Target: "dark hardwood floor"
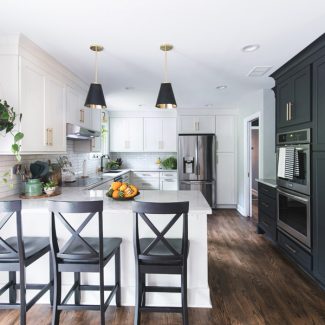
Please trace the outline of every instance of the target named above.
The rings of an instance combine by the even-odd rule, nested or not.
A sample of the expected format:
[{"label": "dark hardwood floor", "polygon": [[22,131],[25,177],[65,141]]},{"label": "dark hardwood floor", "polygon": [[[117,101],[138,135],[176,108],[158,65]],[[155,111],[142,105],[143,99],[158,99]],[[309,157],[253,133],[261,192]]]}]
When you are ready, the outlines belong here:
[{"label": "dark hardwood floor", "polygon": [[[325,293],[311,280],[289,262],[262,236],[256,234],[254,222],[240,216],[235,210],[219,210],[209,217],[209,279],[213,309],[189,309],[190,324],[197,325],[216,324],[223,325],[320,325],[325,324]],[[99,324],[98,312],[63,312],[61,318],[61,325],[86,325]],[[133,324],[133,308],[126,307],[122,308],[109,307],[106,316],[106,323],[115,325],[128,324]],[[34,307],[28,312],[27,324],[36,325],[50,324],[50,318],[51,312],[49,306],[39,305]],[[181,324],[181,316],[173,314],[144,314],[142,324],[163,324],[174,325]],[[0,311],[0,325],[18,324],[18,313],[14,311]]]}]

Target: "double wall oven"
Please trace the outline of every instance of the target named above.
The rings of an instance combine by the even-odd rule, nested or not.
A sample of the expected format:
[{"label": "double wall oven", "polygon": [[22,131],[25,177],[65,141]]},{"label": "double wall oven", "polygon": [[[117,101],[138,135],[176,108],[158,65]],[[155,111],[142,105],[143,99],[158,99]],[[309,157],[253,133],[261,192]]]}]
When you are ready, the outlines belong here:
[{"label": "double wall oven", "polygon": [[277,223],[278,229],[288,234],[292,238],[309,249],[311,248],[311,192],[310,188],[311,170],[310,166],[311,148],[311,137],[310,128],[302,130],[277,134],[277,183],[278,187],[277,194],[278,198],[277,215]]}]

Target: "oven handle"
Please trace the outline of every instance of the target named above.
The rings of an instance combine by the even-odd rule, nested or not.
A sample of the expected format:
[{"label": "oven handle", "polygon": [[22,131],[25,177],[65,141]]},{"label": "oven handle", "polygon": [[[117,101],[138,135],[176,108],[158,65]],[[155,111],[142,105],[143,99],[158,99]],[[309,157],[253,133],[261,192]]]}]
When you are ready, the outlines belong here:
[{"label": "oven handle", "polygon": [[286,192],[279,189],[277,189],[278,193],[283,194],[283,195],[296,200],[304,203],[308,203],[310,200],[311,199],[302,197]]}]

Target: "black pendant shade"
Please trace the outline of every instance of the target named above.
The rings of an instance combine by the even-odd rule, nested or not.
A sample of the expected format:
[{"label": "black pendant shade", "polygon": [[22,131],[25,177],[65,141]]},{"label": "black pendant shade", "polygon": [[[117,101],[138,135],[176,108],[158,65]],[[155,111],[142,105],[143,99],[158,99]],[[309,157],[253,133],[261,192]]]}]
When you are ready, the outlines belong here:
[{"label": "black pendant shade", "polygon": [[156,104],[156,107],[159,108],[165,109],[172,108],[176,108],[177,106],[172,87],[171,83],[162,83],[160,87],[160,88]]},{"label": "black pendant shade", "polygon": [[88,93],[85,103],[86,108],[87,107],[94,108],[98,108],[98,109],[107,107],[106,104],[105,99],[102,88],[101,84],[95,83],[91,83]]}]

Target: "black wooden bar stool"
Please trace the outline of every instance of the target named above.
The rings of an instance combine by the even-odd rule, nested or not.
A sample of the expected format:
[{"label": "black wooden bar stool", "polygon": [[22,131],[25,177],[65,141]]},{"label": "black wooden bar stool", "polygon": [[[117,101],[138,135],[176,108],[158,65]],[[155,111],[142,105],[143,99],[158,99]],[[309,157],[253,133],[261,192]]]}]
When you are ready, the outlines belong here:
[{"label": "black wooden bar stool", "polygon": [[[50,269],[50,282],[46,284],[26,284],[26,277],[25,272],[27,267],[51,250],[48,237],[23,237],[21,211],[21,200],[14,201],[0,201],[0,231],[15,214],[16,228],[16,236],[4,239],[0,235],[0,271],[5,271],[9,272],[9,282],[0,289],[0,296],[9,289],[9,303],[0,303],[0,309],[20,309],[20,325],[26,325],[26,313],[49,289],[52,303],[52,288],[53,282],[51,268]],[[28,303],[26,300],[26,289],[40,290]],[[20,282],[18,285],[16,282],[16,272],[19,272]],[[17,303],[17,290],[20,290],[20,303]]]},{"label": "black wooden bar stool", "polygon": [[[134,214],[134,224],[133,228],[134,234],[134,244],[136,268],[136,298],[134,324],[136,325],[140,324],[141,312],[171,312],[182,313],[183,325],[188,324],[187,293],[187,259],[189,247],[188,234],[188,216],[189,202],[161,203],[133,202],[132,206]],[[182,301],[182,307],[176,307],[146,306],[146,292],[160,292],[181,293]],[[151,286],[147,286],[145,278],[146,274],[181,274],[181,287]],[[152,221],[152,217],[148,216],[155,214],[163,215],[170,214],[174,215],[162,231],[159,231]],[[182,238],[164,238],[168,232],[182,216],[183,221],[182,234]],[[140,217],[156,236],[153,238],[139,238],[139,221]]]},{"label": "black wooden bar stool", "polygon": [[[86,202],[74,201],[70,202],[64,201],[49,201],[49,209],[51,213],[51,225],[50,236],[51,252],[53,260],[54,278],[54,298],[52,320],[52,325],[58,325],[61,311],[64,310],[96,310],[100,311],[100,324],[105,325],[105,312],[115,294],[116,301],[116,305],[120,306],[121,297],[120,276],[120,250],[121,238],[103,238],[103,201],[84,201]],[[63,300],[61,300],[61,272],[74,272],[74,283],[69,291]],[[114,255],[115,259],[115,285],[104,285],[104,268]],[[80,293],[84,290],[87,291],[99,291],[100,305],[89,305],[80,303],[81,297]],[[99,285],[82,285],[80,281],[80,272],[94,272],[99,273]],[[93,218],[96,214],[98,217],[98,236],[94,237],[82,237],[81,233]],[[58,219],[71,234],[71,236],[64,244],[59,247],[56,220]],[[81,214],[88,214],[77,229],[74,229],[67,220],[67,214],[78,214],[72,217],[82,218]],[[105,291],[111,291],[106,300],[104,300],[104,295]],[[68,302],[74,293],[74,304]]]}]

